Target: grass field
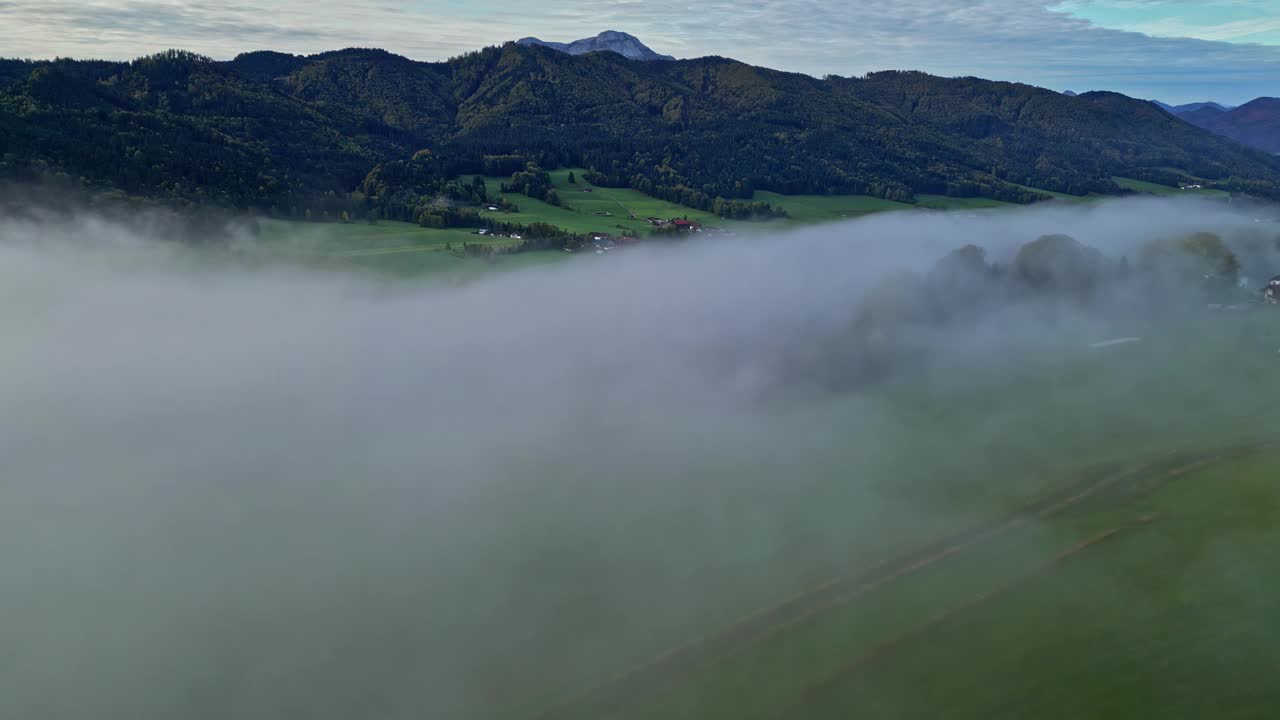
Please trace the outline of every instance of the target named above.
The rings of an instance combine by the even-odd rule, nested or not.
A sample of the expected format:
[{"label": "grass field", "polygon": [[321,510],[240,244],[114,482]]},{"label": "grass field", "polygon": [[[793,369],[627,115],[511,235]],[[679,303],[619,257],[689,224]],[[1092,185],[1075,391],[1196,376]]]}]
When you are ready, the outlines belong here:
[{"label": "grass field", "polygon": [[[608,636],[615,660],[577,669],[580,679],[508,708],[510,717],[562,718],[989,717],[1262,717],[1280,698],[1268,674],[1280,664],[1280,636],[1269,597],[1280,585],[1274,548],[1280,539],[1277,427],[1267,422],[1271,393],[1280,389],[1273,315],[1213,317],[1195,329],[1203,348],[1185,347],[1182,332],[1112,352],[1081,353],[1078,359],[923,396],[916,385],[887,391],[897,425],[912,428],[912,457],[893,460],[897,472],[870,515],[856,505],[853,477],[875,454],[851,427],[847,460],[816,458],[799,473],[788,475],[796,495],[775,495],[770,504],[779,524],[801,517],[814,534],[760,564],[754,577],[730,561],[681,589],[663,583],[648,590],[663,610],[647,621],[632,616],[627,629],[589,630],[591,610],[578,607],[569,625],[600,643]],[[980,428],[991,415],[1008,415],[998,434]],[[722,501],[738,508],[766,500],[730,496]],[[901,502],[917,507],[909,523],[894,509]],[[993,391],[979,417],[965,410]],[[946,512],[919,512],[923,496]],[[697,605],[674,611],[685,595],[701,598]],[[839,428],[841,410],[824,419]],[[876,442],[900,443],[880,433]],[[666,527],[672,543],[682,534]]]},{"label": "grass field", "polygon": [[[647,217],[685,217],[711,227],[760,227],[756,224],[724,220],[712,214],[654,198],[628,188],[607,188],[592,186],[583,179],[584,169],[574,168],[577,184],[569,184],[567,179],[570,169],[551,171],[552,181],[562,200],[562,206],[557,207],[517,194],[499,192],[505,178],[493,177],[485,178],[490,196],[504,196],[522,209],[518,214],[485,214],[514,222],[549,222],[574,232],[628,232],[639,235],[648,232]],[[938,210],[965,210],[1010,207],[1011,203],[981,198],[955,198],[938,195],[919,195],[917,203],[902,203],[864,195],[788,195],[758,190],[752,198],[786,210],[789,222],[804,223],[843,220],[877,212],[922,208]],[[771,221],[781,225],[787,221]]]},{"label": "grass field", "polygon": [[1016,206],[1016,204],[987,198],[959,198],[940,195],[918,194],[917,199],[917,206],[937,210],[964,210],[987,209]]},{"label": "grass field", "polygon": [[[1267,624],[1263,602],[1251,592],[1280,582],[1266,555],[1196,562],[1222,531],[1264,530],[1265,536],[1248,538],[1258,551],[1279,537],[1272,470],[1280,455],[1273,444],[1156,461],[1145,467],[1101,471],[1047,506],[1017,514],[914,557],[907,557],[750,633],[682,673],[683,679],[655,694],[648,705],[618,707],[615,699],[543,716],[588,717],[606,708],[615,717],[1130,717],[1152,711],[1151,702],[1167,686],[1169,667],[1182,665],[1180,678],[1193,678],[1206,650],[1227,652],[1227,645]],[[1253,640],[1247,658],[1238,658],[1197,679],[1198,692],[1184,688],[1158,704],[1160,717],[1203,717],[1213,704],[1183,705],[1188,696],[1204,698],[1220,683],[1261,694],[1269,671],[1280,661],[1280,648]],[[1170,629],[1190,624],[1194,633],[1170,637]],[[1219,524],[1224,516],[1241,522],[1228,529]],[[1210,624],[1221,628],[1224,638],[1212,638]],[[1082,674],[1102,687],[1088,687]]]},{"label": "grass field", "polygon": [[[36,615],[35,632],[19,632],[0,702],[0,716],[39,716],[41,708],[131,708],[118,717],[253,716],[266,707],[316,719],[367,716],[538,720],[686,718],[997,718],[1270,717],[1280,700],[1276,591],[1280,590],[1280,432],[1274,409],[1280,388],[1280,313],[1187,310],[1164,318],[1045,314],[999,317],[997,330],[936,343],[936,363],[854,391],[812,386],[792,371],[764,372],[766,392],[744,391],[718,339],[705,353],[671,354],[694,333],[726,337],[763,316],[738,300],[711,316],[678,297],[642,316],[625,283],[578,284],[572,273],[452,292],[419,294],[377,284],[340,283],[335,302],[317,313],[313,281],[247,272],[244,286],[187,274],[139,299],[133,271],[109,294],[82,280],[80,259],[54,291],[14,293],[15,319],[58,327],[70,313],[50,299],[66,294],[102,310],[65,334],[93,341],[76,353],[53,341],[46,365],[67,393],[18,391],[21,438],[52,438],[48,460],[17,445],[28,467],[83,479],[71,492],[31,475],[29,501],[3,503],[8,553],[26,580],[0,598],[11,617]],[[493,267],[440,250],[458,235],[397,224],[322,226],[266,223],[260,245],[267,256],[351,263],[458,263],[464,273]],[[110,371],[120,398],[154,397],[146,425],[129,425],[90,391]],[[237,347],[195,342],[204,308],[240,307],[218,324]],[[207,473],[196,493],[177,499],[174,468]],[[75,435],[50,431],[49,395],[62,417],[84,418]],[[163,385],[170,372],[205,359],[189,384]],[[553,252],[504,258],[497,267],[559,260]],[[181,463],[160,451],[194,437],[196,450]],[[1089,343],[1126,335],[1143,340],[1096,351]],[[165,323],[129,331],[126,312]],[[259,369],[289,347],[298,355]],[[680,366],[705,366],[684,383]],[[323,319],[334,332],[307,332]]]},{"label": "grass field", "polygon": [[[605,188],[592,185],[583,179],[585,169],[562,169],[550,172],[552,181],[561,199],[561,206],[554,206],[517,193],[502,193],[500,187],[507,178],[495,177],[484,178],[490,197],[504,197],[521,208],[519,213],[483,212],[484,216],[503,221],[521,223],[546,222],[576,233],[603,232],[615,235],[625,233],[638,236],[648,233],[651,226],[645,221],[648,217],[671,218],[687,218],[709,226],[729,227],[734,224],[712,214],[655,198],[627,188]],[[575,173],[576,183],[568,183],[569,172]]]},{"label": "grass field", "polygon": [[1027,190],[1048,195],[1057,200],[1061,200],[1071,202],[1077,202],[1097,199],[1104,196],[1092,194],[1081,196],[1047,190],[1017,183],[1009,183],[1017,187]]},{"label": "grass field", "polygon": [[[789,219],[758,223],[724,220],[711,214],[654,198],[631,189],[594,187],[583,179],[584,169],[559,169],[550,173],[563,204],[556,206],[515,193],[501,193],[502,177],[484,178],[491,197],[504,197],[521,208],[517,213],[482,211],[482,216],[498,221],[521,224],[547,223],[577,234],[596,232],[642,236],[651,230],[647,217],[682,217],[727,230],[741,229],[784,228],[797,224],[836,221],[887,211],[916,209],[966,211],[1016,207],[1010,203],[984,198],[956,198],[922,193],[912,205],[859,195],[828,196],[788,195],[759,191],[753,198],[787,210]],[[404,275],[478,271],[483,267],[518,267],[561,260],[555,253],[539,253],[531,257],[504,256],[495,263],[461,256],[458,248],[467,243],[502,247],[519,241],[476,235],[470,228],[429,229],[406,223],[382,221],[376,225],[297,222],[263,219],[260,245],[252,252],[268,257],[339,266],[362,267]],[[1228,194],[1217,190],[1183,190],[1118,176],[1115,182],[1128,189],[1149,194],[1224,197]],[[1095,198],[1048,193],[1058,199],[1077,203]],[[576,174],[576,183],[568,183],[569,172]]]},{"label": "grass field", "polygon": [[498,268],[517,268],[562,260],[562,254],[550,251],[499,256],[495,261],[463,256],[460,250],[465,243],[504,248],[520,241],[507,238],[481,236],[466,228],[430,229],[407,223],[383,221],[375,225],[360,223],[342,224],[330,223],[322,224],[265,219],[260,221],[261,232],[259,238],[246,252],[268,260],[284,260],[336,267],[361,268],[409,276],[449,273],[466,275]]},{"label": "grass field", "polygon": [[800,195],[785,195],[764,191],[757,191],[754,196],[754,200],[766,202],[787,211],[790,220],[800,222],[812,222],[831,221],[857,217],[875,212],[912,209],[914,205],[885,200],[869,196],[852,195],[832,196]]},{"label": "grass field", "polygon": [[1178,188],[1130,178],[1118,177],[1112,177],[1113,181],[1123,188],[1137,192],[1161,196],[1180,195],[1190,195],[1227,198],[1231,195],[1227,192],[1220,190],[1207,188],[1191,189],[1185,190]]}]

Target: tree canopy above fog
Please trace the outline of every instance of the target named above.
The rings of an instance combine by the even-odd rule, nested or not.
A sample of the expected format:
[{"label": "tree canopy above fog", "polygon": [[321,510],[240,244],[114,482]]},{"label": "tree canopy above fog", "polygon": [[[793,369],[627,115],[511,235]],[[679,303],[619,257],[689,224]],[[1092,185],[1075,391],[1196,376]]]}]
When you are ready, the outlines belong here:
[{"label": "tree canopy above fog", "polygon": [[[1140,248],[1135,268],[1126,257],[1114,258],[1065,234],[1047,234],[1020,247],[1009,268],[990,261],[984,248],[970,243],[941,258],[923,275],[904,271],[888,274],[871,287],[854,309],[846,332],[823,350],[804,355],[802,372],[839,384],[875,379],[928,360],[937,350],[938,330],[964,331],[990,321],[1000,324],[1000,314],[1022,308],[1034,311],[1068,309],[1078,313],[1108,315],[1128,313],[1179,312],[1204,303],[1244,303],[1260,301],[1258,287],[1240,288],[1237,284],[1242,267],[1240,260],[1217,233],[1200,232],[1151,241]],[[1280,256],[1280,236],[1245,232],[1240,243],[1261,258]],[[1257,286],[1273,260],[1267,260],[1256,267]]]}]

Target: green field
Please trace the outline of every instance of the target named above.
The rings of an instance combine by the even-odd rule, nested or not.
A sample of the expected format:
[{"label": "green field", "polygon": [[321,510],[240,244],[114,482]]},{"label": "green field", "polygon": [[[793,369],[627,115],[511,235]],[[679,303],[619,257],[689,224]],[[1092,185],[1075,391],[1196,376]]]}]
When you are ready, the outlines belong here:
[{"label": "green field", "polygon": [[464,257],[461,251],[463,244],[475,244],[501,248],[517,244],[516,239],[480,236],[468,228],[433,229],[402,222],[382,221],[374,225],[363,223],[311,223],[265,219],[259,221],[261,232],[256,241],[244,248],[244,252],[260,259],[288,261],[339,268],[369,269],[410,276],[445,272],[467,274],[498,268],[515,268],[561,260],[561,253],[552,252],[523,253],[500,256],[494,261],[473,257]]},{"label": "green field", "polygon": [[986,198],[959,198],[940,195],[921,194],[917,196],[917,206],[937,210],[968,210],[987,209],[1007,207],[1013,207],[1017,204]]},{"label": "green field", "polygon": [[[930,363],[854,389],[811,386],[803,372],[766,373],[765,392],[743,392],[732,373],[733,352],[672,354],[670,347],[716,323],[667,321],[696,307],[674,302],[637,319],[624,317],[636,304],[599,302],[617,288],[566,274],[541,285],[512,278],[509,294],[388,292],[382,284],[344,283],[330,310],[337,332],[313,338],[313,281],[245,273],[266,295],[246,298],[241,285],[185,275],[138,300],[132,270],[119,293],[84,293],[79,264],[52,292],[30,292],[14,274],[13,317],[33,327],[63,322],[56,296],[109,300],[98,316],[113,335],[122,310],[163,320],[172,337],[148,327],[101,346],[127,350],[127,364],[50,344],[58,383],[120,371],[119,396],[156,398],[147,427],[121,429],[117,415],[85,411],[83,386],[71,386],[54,409],[85,422],[56,438],[84,468],[75,494],[32,477],[30,501],[5,504],[6,557],[26,580],[0,599],[10,616],[35,614],[34,632],[13,632],[17,670],[0,683],[0,716],[34,717],[71,683],[77,692],[66,707],[109,708],[113,717],[289,715],[342,719],[360,716],[533,720],[688,718],[1131,718],[1270,717],[1280,698],[1276,592],[1280,589],[1280,424],[1280,313],[1192,308],[1155,320],[1142,315],[999,316],[997,332],[947,335]],[[386,222],[375,226],[264,225],[261,246],[287,258],[442,263],[454,235]],[[222,330],[245,347],[233,353],[191,341],[200,309],[240,305]],[[21,431],[43,439],[49,426],[47,393],[17,392]],[[208,468],[198,493],[176,498],[173,468]],[[191,386],[157,385],[175,365],[206,360]],[[181,465],[159,450],[195,437],[199,453]],[[299,357],[260,372],[260,361],[293,346]],[[564,252],[503,258],[514,263],[558,261]],[[1091,342],[1140,335],[1141,342],[1094,349]],[[758,319],[735,303],[712,317]],[[283,476],[235,474],[258,464]],[[134,347],[157,348],[136,368]],[[349,295],[367,311],[346,316]],[[241,365],[252,380],[223,373]]]},{"label": "green field", "polygon": [[[608,188],[591,185],[583,177],[585,169],[561,169],[549,172],[562,204],[557,207],[517,193],[502,193],[500,189],[505,177],[485,177],[486,186],[490,197],[504,197],[519,207],[519,213],[493,212],[484,211],[483,215],[500,221],[527,224],[535,222],[549,223],[575,233],[601,232],[616,235],[625,233],[637,236],[647,234],[651,227],[645,218],[687,218],[709,226],[729,227],[734,224],[712,214],[655,198],[628,188]],[[575,173],[576,183],[568,183],[569,172]]]},{"label": "green field", "polygon": [[1112,177],[1116,184],[1123,188],[1137,192],[1161,196],[1182,195],[1190,195],[1225,198],[1230,196],[1229,192],[1208,188],[1190,189],[1184,190],[1177,187],[1173,187],[1130,178],[1118,177]]},{"label": "green field", "polygon": [[[502,193],[503,177],[484,177],[490,198],[503,197],[520,208],[518,212],[481,210],[482,217],[513,224],[547,223],[576,234],[599,232],[614,235],[644,236],[652,230],[646,218],[688,218],[706,226],[729,230],[844,220],[886,211],[918,209],[941,210],[975,210],[1014,207],[1012,203],[985,198],[960,198],[920,193],[915,203],[901,203],[863,195],[785,195],[760,190],[752,198],[786,210],[789,219],[757,223],[727,220],[708,213],[652,197],[628,188],[607,188],[592,185],[584,180],[585,169],[561,169],[549,173],[562,202],[558,207],[517,193]],[[377,224],[306,223],[268,219],[262,221],[262,247],[256,251],[272,255],[388,269],[406,274],[461,268],[468,264],[445,249],[448,244],[458,247],[465,243],[501,246],[517,243],[508,239],[483,237],[466,228],[428,229],[405,223],[383,221]],[[1159,195],[1196,195],[1222,197],[1228,194],[1217,190],[1182,190],[1117,176],[1116,182],[1127,189]],[[1075,202],[1093,199],[1028,188],[1060,199]],[[567,182],[570,171],[576,175],[576,183]]]},{"label": "green field", "polygon": [[[984,587],[969,587],[942,571],[918,584],[957,599],[954,614],[919,631],[904,630],[899,642],[863,664],[832,671],[828,681],[802,695],[793,707],[804,718],[847,717],[850,708],[859,708],[864,717],[935,717],[952,707],[951,717],[1173,717],[1269,717],[1278,699],[1273,677],[1280,660],[1271,594],[1280,584],[1280,569],[1270,548],[1280,539],[1276,481],[1280,450],[1272,446],[1223,453],[1201,468],[1171,477],[1173,470],[1151,475],[1159,487],[1136,489],[1131,496],[1059,524],[1076,532],[1047,538],[1008,537],[1003,543],[1025,543],[1021,549],[995,548],[983,551],[1007,577],[992,578],[985,587],[1002,589],[1002,596],[983,598]],[[1120,532],[1046,567],[1032,565],[1111,529]],[[984,569],[970,566],[967,581]],[[930,677],[924,687],[910,679]]]},{"label": "green field", "polygon": [[886,200],[869,196],[853,195],[829,196],[805,195],[785,195],[764,191],[757,191],[754,196],[754,200],[766,202],[786,210],[790,220],[800,222],[810,222],[831,221],[857,217],[875,212],[912,209],[914,205]]},{"label": "green field", "polygon": [[[519,212],[481,211],[483,217],[514,224],[547,223],[577,234],[596,232],[642,236],[651,232],[647,217],[692,219],[710,227],[733,230],[787,227],[792,224],[837,221],[885,211],[919,209],[968,211],[1012,207],[1017,205],[987,198],[959,198],[922,193],[915,203],[900,203],[862,195],[819,196],[778,194],[759,190],[753,198],[786,210],[790,218],[760,223],[725,220],[707,213],[651,197],[631,189],[595,187],[583,180],[584,169],[558,169],[550,174],[563,203],[558,207],[515,193],[502,193],[500,187],[505,178],[487,177],[485,181],[490,197],[503,197],[519,207]],[[338,266],[360,267],[406,275],[479,270],[483,267],[517,267],[561,260],[555,253],[539,253],[532,257],[504,256],[493,262],[461,257],[462,244],[477,244],[501,247],[518,243],[511,239],[481,236],[467,228],[429,229],[406,223],[384,221],[372,226],[364,223],[309,223],[263,219],[260,243],[251,252],[262,256]],[[1118,176],[1115,182],[1128,189],[1157,195],[1194,195],[1224,198],[1228,194],[1217,190],[1183,190]],[[1097,196],[1079,197],[1049,192],[1053,197],[1071,202],[1087,201]],[[576,183],[568,183],[569,172],[576,174]]]},{"label": "green field", "polygon": [[1008,183],[1022,189],[1044,194],[1048,195],[1057,200],[1061,200],[1071,202],[1075,202],[1098,199],[1104,197],[1099,195],[1093,194],[1082,196],[1073,195],[1065,193],[1047,190],[1017,183]]},{"label": "green field", "polygon": [[[1280,331],[1270,313],[1205,317],[1185,328],[1160,328],[1140,344],[1038,360],[1016,373],[971,380],[967,387],[915,382],[887,389],[881,399],[908,440],[879,429],[866,445],[838,406],[810,421],[846,428],[848,448],[787,469],[784,488],[748,490],[735,483],[721,502],[738,509],[770,505],[777,525],[801,521],[807,529],[749,571],[751,550],[728,551],[681,587],[668,581],[633,588],[663,609],[613,627],[588,606],[577,607],[556,632],[577,633],[595,647],[609,647],[610,661],[574,667],[572,653],[555,652],[565,676],[550,671],[543,701],[537,691],[499,715],[542,718],[1007,717],[1264,717],[1280,698],[1270,674],[1280,663],[1280,639],[1271,598],[1280,587],[1279,428],[1270,422],[1272,398],[1280,388]],[[680,547],[696,558],[701,552],[695,529],[678,525],[634,530],[621,542]],[[857,506],[868,490],[854,479],[887,453],[895,475],[878,488],[875,512]],[[627,574],[660,577],[651,556]]]}]

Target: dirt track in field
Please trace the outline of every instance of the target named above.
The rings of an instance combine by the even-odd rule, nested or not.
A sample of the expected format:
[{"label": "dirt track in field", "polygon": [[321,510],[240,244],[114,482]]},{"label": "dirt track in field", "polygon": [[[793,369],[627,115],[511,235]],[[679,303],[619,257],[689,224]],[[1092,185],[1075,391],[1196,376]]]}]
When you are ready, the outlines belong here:
[{"label": "dirt track in field", "polygon": [[[555,720],[565,717],[606,717],[619,708],[628,705],[692,671],[721,662],[747,646],[774,635],[817,614],[848,603],[871,592],[1031,522],[1056,515],[1104,492],[1128,489],[1139,495],[1150,494],[1168,481],[1218,461],[1278,444],[1274,442],[1235,446],[1197,454],[1179,454],[1138,468],[1096,470],[1061,494],[1030,503],[1014,513],[930,543],[910,553],[885,561],[855,576],[834,580],[742,619],[609,680],[536,715],[536,720]],[[899,637],[882,644],[840,670],[834,677],[838,679],[918,634],[960,612],[1004,594],[1021,581],[1130,528],[1126,526],[1110,530],[1068,550],[1008,584],[947,611]],[[805,699],[818,690],[805,690]]]},{"label": "dirt track in field", "polygon": [[[1106,530],[1061,552],[1049,559],[1023,572],[1004,584],[936,614],[918,625],[876,645],[871,649],[804,688],[775,716],[781,718],[793,717],[815,696],[836,686],[849,675],[881,658],[894,650],[967,611],[1004,596],[1035,576],[1048,571],[1072,557],[1135,528],[1139,525],[1133,524]],[[1146,524],[1155,520],[1154,515],[1139,519],[1139,524]]]}]

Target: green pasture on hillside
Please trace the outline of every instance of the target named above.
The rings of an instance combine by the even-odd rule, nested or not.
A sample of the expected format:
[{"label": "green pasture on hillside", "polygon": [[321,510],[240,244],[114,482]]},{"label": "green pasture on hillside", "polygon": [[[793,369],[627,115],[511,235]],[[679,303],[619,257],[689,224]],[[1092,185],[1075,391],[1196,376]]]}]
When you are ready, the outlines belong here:
[{"label": "green pasture on hillside", "polygon": [[1112,178],[1115,183],[1121,187],[1136,192],[1161,196],[1188,195],[1225,198],[1231,196],[1228,192],[1211,188],[1183,189],[1135,179],[1116,176]]},{"label": "green pasture on hillside", "polygon": [[517,268],[561,260],[564,254],[550,251],[501,255],[493,260],[464,256],[463,246],[467,244],[501,248],[518,244],[520,240],[479,235],[471,228],[424,228],[410,223],[382,221],[372,225],[365,223],[311,223],[266,219],[260,221],[260,235],[256,242],[245,248],[245,252],[261,259],[291,261],[328,266],[370,269],[408,276],[446,272],[470,273],[500,268]]},{"label": "green pasture on hillside", "polygon": [[[484,211],[482,215],[495,221],[525,224],[545,222],[575,233],[601,232],[613,235],[626,234],[637,236],[648,233],[651,227],[646,218],[686,218],[708,226],[729,226],[733,224],[712,214],[652,197],[628,188],[608,188],[592,185],[583,178],[585,169],[558,169],[549,173],[562,203],[556,206],[516,193],[501,193],[501,185],[508,179],[501,177],[485,177],[486,187],[491,198],[503,197],[520,207],[518,213]],[[576,183],[568,183],[569,172],[575,173]]]}]

